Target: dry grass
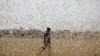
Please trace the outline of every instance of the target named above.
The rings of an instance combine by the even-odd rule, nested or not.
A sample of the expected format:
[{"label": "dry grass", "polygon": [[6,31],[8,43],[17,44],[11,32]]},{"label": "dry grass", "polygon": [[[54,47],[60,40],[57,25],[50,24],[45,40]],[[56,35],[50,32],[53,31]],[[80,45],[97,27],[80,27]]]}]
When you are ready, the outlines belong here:
[{"label": "dry grass", "polygon": [[[51,52],[51,56],[100,56],[100,33],[96,32],[90,33],[86,32],[88,33],[84,32],[86,33],[82,33],[78,32],[80,33],[65,32],[55,32],[51,34],[53,36],[51,36],[52,38],[51,43],[52,41],[51,47],[52,45]],[[7,34],[5,37],[4,35],[1,39],[0,37],[0,56],[48,56],[48,51],[47,49],[43,51],[44,52],[40,55],[36,55],[41,51],[41,47],[43,46],[43,39],[41,38],[35,38],[31,39],[33,38],[27,38],[30,36],[26,36],[26,38],[21,38],[17,37],[17,38],[13,36],[9,36],[9,38]],[[35,35],[38,36],[38,35],[39,34]],[[42,37],[42,34],[41,35]]]}]

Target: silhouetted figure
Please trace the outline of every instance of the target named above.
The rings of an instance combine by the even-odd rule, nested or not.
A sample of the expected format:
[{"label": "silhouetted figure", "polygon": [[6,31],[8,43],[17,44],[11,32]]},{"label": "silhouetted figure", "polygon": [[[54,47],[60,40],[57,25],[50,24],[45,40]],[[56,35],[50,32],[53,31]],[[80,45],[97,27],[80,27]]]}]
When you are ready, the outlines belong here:
[{"label": "silhouetted figure", "polygon": [[51,41],[50,34],[51,29],[48,27],[45,34],[44,35],[44,45],[43,49],[44,49],[50,46],[51,45]]},{"label": "silhouetted figure", "polygon": [[43,44],[44,42],[44,48],[43,46],[41,50],[40,51],[40,53],[39,51],[37,55],[39,55],[44,51],[45,51],[46,48],[48,48],[48,52],[49,50],[48,56],[51,56],[51,42],[50,33],[51,29],[48,27],[45,34],[44,35],[44,39]]}]

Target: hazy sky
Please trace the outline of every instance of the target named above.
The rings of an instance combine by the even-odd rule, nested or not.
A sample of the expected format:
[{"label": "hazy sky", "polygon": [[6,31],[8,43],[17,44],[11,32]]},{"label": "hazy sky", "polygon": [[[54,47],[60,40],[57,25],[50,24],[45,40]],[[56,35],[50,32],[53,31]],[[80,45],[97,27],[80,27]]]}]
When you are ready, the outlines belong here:
[{"label": "hazy sky", "polygon": [[27,29],[31,28],[42,29],[40,30],[45,30],[45,28],[49,26],[50,27],[54,30],[84,30],[82,31],[87,30],[100,30],[100,0],[0,0],[0,29],[3,29],[7,28],[5,29],[14,28],[19,28],[21,26]]}]

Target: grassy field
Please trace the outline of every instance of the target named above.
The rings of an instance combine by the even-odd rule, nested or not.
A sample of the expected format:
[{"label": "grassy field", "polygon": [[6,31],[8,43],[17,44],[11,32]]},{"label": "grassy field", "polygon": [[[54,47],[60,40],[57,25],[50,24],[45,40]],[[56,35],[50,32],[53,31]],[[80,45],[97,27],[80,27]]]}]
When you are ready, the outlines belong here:
[{"label": "grassy field", "polygon": [[[90,33],[92,34],[88,33],[89,34],[85,33],[84,34],[82,33],[80,34],[78,33],[79,34],[73,33],[74,34],[70,33],[62,33],[58,34],[60,33],[54,33],[56,34],[52,34],[51,45],[51,56],[100,56],[100,34],[96,33]],[[42,49],[43,45],[43,38],[28,38],[28,36],[24,36],[27,38],[21,38],[17,37],[17,38],[12,36],[8,36],[8,35],[6,36],[2,36],[0,39],[0,56],[48,56],[49,52],[48,49],[44,50],[43,50],[41,54],[39,53]]]}]

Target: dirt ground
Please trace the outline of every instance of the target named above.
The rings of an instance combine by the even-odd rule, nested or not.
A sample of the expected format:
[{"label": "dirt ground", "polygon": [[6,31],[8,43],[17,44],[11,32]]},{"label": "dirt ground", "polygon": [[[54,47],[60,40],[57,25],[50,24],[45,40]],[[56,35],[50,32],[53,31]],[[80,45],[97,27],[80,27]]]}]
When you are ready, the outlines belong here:
[{"label": "dirt ground", "polygon": [[100,38],[93,37],[83,38],[77,38],[79,37],[75,38],[52,38],[51,41],[51,52],[48,51],[48,47],[45,51],[44,49],[41,54],[39,53],[42,49],[43,45],[43,39],[41,38],[7,38],[7,36],[5,37],[0,38],[0,56],[48,56],[49,52],[51,55],[52,56],[100,56]]}]

